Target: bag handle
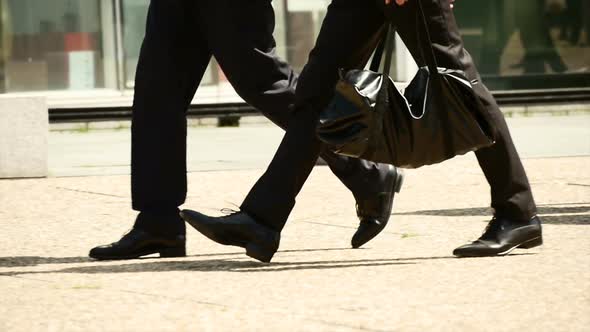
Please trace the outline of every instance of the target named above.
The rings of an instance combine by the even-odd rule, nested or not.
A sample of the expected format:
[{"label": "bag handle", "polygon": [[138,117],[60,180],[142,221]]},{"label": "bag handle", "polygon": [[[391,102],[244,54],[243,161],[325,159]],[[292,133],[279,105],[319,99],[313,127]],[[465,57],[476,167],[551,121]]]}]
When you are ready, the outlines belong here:
[{"label": "bag handle", "polygon": [[385,41],[385,61],[384,65],[383,74],[389,77],[390,72],[393,58],[394,47],[395,27],[392,22],[391,24],[390,22],[388,29],[388,30]]},{"label": "bag handle", "polygon": [[[438,66],[435,55],[433,45],[426,18],[423,8],[422,4],[422,0],[414,0],[418,2],[418,8],[416,24],[417,24],[419,46],[422,56],[426,63],[430,73],[430,75],[434,75],[438,76]],[[424,41],[423,37],[426,37],[427,46],[424,45]],[[419,23],[420,20],[422,24]]]},{"label": "bag handle", "polygon": [[[416,28],[418,35],[418,40],[419,48],[423,58],[425,61],[430,73],[433,75],[438,75],[438,67],[426,19],[422,4],[422,0],[414,0],[418,2],[418,10],[416,14]],[[395,25],[391,20],[388,25],[388,30],[384,37],[379,44],[376,49],[369,69],[374,72],[378,72],[384,52],[385,54],[385,58],[383,74],[389,75],[392,63],[394,47]],[[424,45],[424,36],[428,45]]]},{"label": "bag handle", "polygon": [[370,70],[374,72],[379,72],[379,68],[384,54],[385,52],[385,60],[383,74],[389,75],[390,70],[393,57],[394,45],[393,41],[395,34],[395,27],[391,21],[388,25],[388,29],[385,35],[380,42],[375,50],[373,58],[370,66]]}]

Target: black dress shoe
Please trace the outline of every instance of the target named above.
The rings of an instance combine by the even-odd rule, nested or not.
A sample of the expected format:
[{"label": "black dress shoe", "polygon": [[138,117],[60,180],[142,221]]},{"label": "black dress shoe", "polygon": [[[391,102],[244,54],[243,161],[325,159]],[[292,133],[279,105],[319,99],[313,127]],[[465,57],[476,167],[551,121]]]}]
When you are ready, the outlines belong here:
[{"label": "black dress shoe", "polygon": [[132,259],[151,254],[159,253],[161,257],[182,257],[186,256],[186,251],[185,247],[186,239],[184,235],[168,236],[156,236],[139,229],[134,228],[126,234],[117,242],[107,245],[95,247],[89,252],[89,257],[100,260],[109,260]]},{"label": "black dress shoe", "polygon": [[390,165],[390,169],[384,183],[384,187],[389,189],[387,191],[379,193],[376,197],[367,200],[357,201],[357,214],[360,220],[359,226],[356,232],[352,237],[351,244],[353,248],[358,248],[368,242],[380,233],[384,229],[387,224],[391,214],[395,193],[399,193],[404,179],[402,171]]},{"label": "black dress shoe", "polygon": [[219,217],[210,217],[195,211],[187,210],[183,210],[180,214],[183,219],[201,233],[210,239],[218,243],[225,245],[238,246],[246,249],[246,254],[251,257],[263,262],[270,262],[273,256],[278,249],[280,241],[280,233],[269,228],[259,223],[247,214],[243,212],[238,212],[227,216]]},{"label": "black dress shoe", "polygon": [[537,216],[528,221],[515,221],[504,218],[493,218],[488,225],[482,236],[477,240],[469,244],[464,245],[454,250],[453,255],[461,257],[473,257],[496,256],[506,255],[516,248],[528,249],[543,245],[541,221]]}]

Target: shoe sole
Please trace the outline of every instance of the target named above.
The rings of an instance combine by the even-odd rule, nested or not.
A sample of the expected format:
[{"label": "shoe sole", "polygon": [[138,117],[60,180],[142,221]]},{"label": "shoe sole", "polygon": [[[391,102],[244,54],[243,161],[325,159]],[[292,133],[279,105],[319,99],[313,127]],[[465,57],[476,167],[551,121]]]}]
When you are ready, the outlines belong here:
[{"label": "shoe sole", "polygon": [[398,169],[396,169],[396,173],[397,172],[395,181],[393,190],[394,188],[395,193],[400,193],[402,186],[403,185],[405,176],[403,171]]},{"label": "shoe sole", "polygon": [[524,242],[505,251],[498,254],[496,255],[502,256],[510,254],[512,251],[518,248],[521,249],[531,249],[542,245],[543,241],[541,236],[534,238]]},{"label": "shoe sole", "polygon": [[268,237],[267,238],[265,243],[272,245],[270,246],[263,246],[258,243],[254,242],[248,242],[245,247],[246,251],[246,255],[250,257],[258,260],[265,263],[269,263],[274,255],[277,251],[280,243],[280,234],[271,232],[264,237]]},{"label": "shoe sole", "polygon": [[246,255],[250,257],[265,263],[269,263],[274,255],[278,249],[278,246],[280,242],[280,236],[277,234],[271,242],[277,244],[273,248],[269,248],[258,244],[254,242],[240,243],[228,243],[218,238],[215,234],[211,233],[207,230],[202,229],[199,224],[200,223],[194,221],[190,215],[186,214],[185,215],[181,214],[183,220],[196,230],[206,237],[215,242],[223,245],[227,245],[241,247],[246,249]]},{"label": "shoe sole", "polygon": [[501,256],[505,256],[509,254],[516,249],[530,249],[543,245],[543,240],[541,235],[532,239],[530,239],[524,242],[511,247],[501,252],[497,253],[488,253],[490,254],[473,252],[462,254],[455,254],[455,256],[460,257],[488,257]]},{"label": "shoe sole", "polygon": [[[396,175],[393,183],[393,187],[392,188],[394,193],[400,193],[401,189],[403,185],[405,176],[403,171],[396,167],[395,172],[396,170]],[[360,243],[351,242],[351,245],[353,249],[357,249],[369,242],[382,232],[386,225],[380,229],[375,232],[372,236],[368,237],[364,242]],[[391,205],[390,210],[392,210],[393,206],[393,201],[395,198],[394,196],[391,201]]]},{"label": "shoe sole", "polygon": [[133,255],[121,256],[89,256],[92,258],[98,260],[123,260],[136,259],[149,255],[159,253],[161,258],[186,257],[186,248],[165,248],[167,249],[144,251]]},{"label": "shoe sole", "polygon": [[246,250],[246,255],[250,257],[265,263],[269,263],[276,252],[276,249],[269,249],[262,247],[255,243],[248,243],[245,248]]}]

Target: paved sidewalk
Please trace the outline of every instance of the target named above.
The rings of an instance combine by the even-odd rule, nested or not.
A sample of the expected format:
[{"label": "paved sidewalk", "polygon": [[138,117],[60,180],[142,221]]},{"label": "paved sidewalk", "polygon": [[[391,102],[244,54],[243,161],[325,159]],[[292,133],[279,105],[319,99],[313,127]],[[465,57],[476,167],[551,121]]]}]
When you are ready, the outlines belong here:
[{"label": "paved sidewalk", "polygon": [[[408,172],[406,184],[395,203],[395,214],[386,231],[362,250],[349,249],[349,240],[357,225],[352,197],[325,167],[317,167],[300,196],[296,209],[283,233],[281,248],[270,265],[251,261],[240,248],[220,247],[189,228],[188,258],[102,262],[90,261],[86,255],[91,246],[115,241],[130,226],[135,214],[130,210],[129,175],[0,180],[0,331],[347,331],[587,331],[590,324],[590,157],[533,158],[525,160],[544,223],[545,246],[499,258],[456,259],[450,255],[454,247],[479,236],[489,219],[488,187],[472,154],[438,165]],[[220,208],[238,205],[263,168],[189,173],[190,191],[186,206],[218,215]]]},{"label": "paved sidewalk", "polygon": [[[267,166],[283,136],[283,131],[261,118],[246,118],[241,122],[254,122],[237,128],[191,127],[188,131],[188,151],[187,155],[189,171],[261,169]],[[116,130],[103,130],[51,132],[49,140],[49,163],[51,176],[111,175],[129,174],[131,136],[129,127]],[[590,155],[590,115],[570,116],[542,116],[506,118],[516,145],[522,157],[529,158]]]}]

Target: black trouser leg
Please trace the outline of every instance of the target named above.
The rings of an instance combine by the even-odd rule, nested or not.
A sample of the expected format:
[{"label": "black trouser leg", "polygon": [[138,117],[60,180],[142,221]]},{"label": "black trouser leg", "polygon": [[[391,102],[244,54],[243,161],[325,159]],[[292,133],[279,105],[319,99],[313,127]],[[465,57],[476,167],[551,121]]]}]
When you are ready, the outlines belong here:
[{"label": "black trouser leg", "polygon": [[[275,26],[274,12],[270,0],[237,2],[230,0],[210,0],[198,3],[196,18],[201,31],[205,33],[210,49],[230,82],[237,92],[245,101],[259,110],[268,118],[282,128],[286,129],[292,117],[292,112],[288,109],[295,101],[295,90],[298,79],[291,67],[276,54],[276,44],[272,34]],[[327,162],[333,172],[353,194],[358,199],[366,198],[388,189],[383,188],[383,178],[388,170],[388,166],[337,155],[325,149],[321,155]]]},{"label": "black trouser leg", "polygon": [[[430,35],[434,44],[435,56],[440,67],[464,69],[469,79],[476,79],[480,82],[473,87],[475,91],[487,109],[493,119],[498,130],[498,136],[495,144],[490,147],[481,149],[476,152],[479,163],[491,187],[492,205],[496,215],[521,220],[528,220],[536,214],[536,209],[531,190],[524,168],[513,143],[504,117],[490,92],[481,81],[479,74],[469,54],[464,48],[460,33],[448,0],[422,0],[426,14]],[[417,3],[413,1],[400,8],[396,8],[394,18],[400,35],[419,64],[424,64],[416,33]]]},{"label": "black trouser leg", "polygon": [[[361,0],[334,0],[330,6],[316,46],[310,56],[310,61],[302,73],[297,91],[298,110],[269,168],[256,184],[244,201],[242,209],[257,217],[262,222],[280,231],[295,202],[295,197],[311,171],[315,159],[321,150],[321,144],[315,137],[315,124],[318,113],[330,98],[333,87],[337,79],[338,67],[346,67],[346,59],[355,48],[359,49],[379,31],[384,19],[374,3]],[[492,205],[498,215],[509,215],[515,218],[527,218],[535,214],[535,205],[525,172],[512,142],[504,119],[489,91],[480,82],[475,89],[497,123],[499,135],[496,145],[476,152],[478,159],[492,190]],[[464,49],[448,0],[424,2],[430,31],[433,39],[436,56],[440,66],[455,68],[462,66],[471,78],[480,78],[469,55]],[[415,2],[411,2],[395,13],[398,28],[416,59],[420,60],[421,56],[416,46],[416,11]],[[352,26],[350,22],[362,22]]]},{"label": "black trouser leg", "polygon": [[153,0],[150,5],[145,38],[141,50],[136,77],[132,129],[132,200],[134,210],[161,213],[174,210],[184,202],[186,194],[186,111],[209,62],[211,56],[205,39],[203,39],[192,17],[192,2],[173,0]]},{"label": "black trouser leg", "polygon": [[[316,45],[310,56],[309,62],[305,67],[300,77],[296,94],[296,109],[291,118],[285,135],[269,167],[252,189],[241,206],[242,210],[254,216],[261,222],[277,230],[282,229],[295,203],[295,198],[309,175],[322,149],[322,145],[316,137],[315,129],[318,115],[329,100],[338,77],[338,68],[350,68],[353,57],[359,50],[367,48],[367,42],[375,40],[374,36],[379,32],[383,23],[383,16],[376,7],[363,0],[335,0],[329,7]],[[363,24],[350,24],[350,22],[363,22]]]}]

